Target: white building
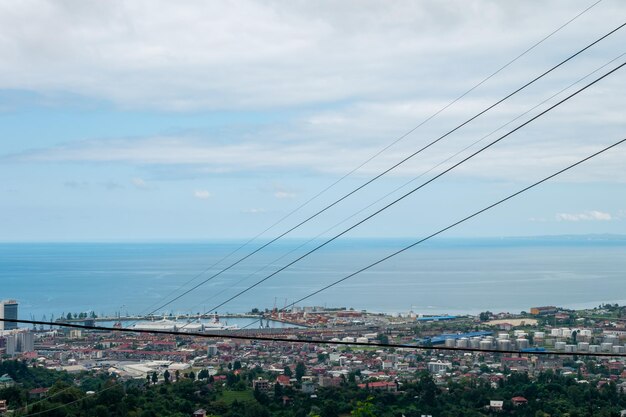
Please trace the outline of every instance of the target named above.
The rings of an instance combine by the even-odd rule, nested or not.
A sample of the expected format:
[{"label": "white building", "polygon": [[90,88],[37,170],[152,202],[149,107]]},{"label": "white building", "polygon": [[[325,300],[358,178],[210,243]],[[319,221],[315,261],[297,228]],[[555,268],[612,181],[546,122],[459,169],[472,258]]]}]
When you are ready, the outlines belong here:
[{"label": "white building", "polygon": [[428,370],[429,372],[434,373],[438,373],[448,371],[446,370],[451,369],[452,365],[450,362],[444,362],[438,361],[436,362],[430,362],[427,364]]}]

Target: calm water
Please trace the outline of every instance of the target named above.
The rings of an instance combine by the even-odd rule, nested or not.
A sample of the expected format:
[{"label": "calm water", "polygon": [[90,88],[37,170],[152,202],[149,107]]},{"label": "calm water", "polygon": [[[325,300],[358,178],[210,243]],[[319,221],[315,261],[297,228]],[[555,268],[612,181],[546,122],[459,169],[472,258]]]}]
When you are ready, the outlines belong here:
[{"label": "calm water", "polygon": [[[553,305],[579,307],[626,300],[626,240],[591,241],[582,239],[506,239],[502,240],[444,240],[411,250],[306,301],[302,305],[344,306],[375,311],[433,313],[474,313],[486,310],[519,312],[536,305]],[[120,244],[0,244],[0,298],[14,298],[20,301],[20,318],[49,316],[70,312],[94,311],[100,315],[112,315],[118,312],[135,314],[154,309],[183,284],[236,248],[237,243],[124,243]],[[245,312],[254,307],[263,308],[281,307],[398,249],[406,242],[386,240],[347,240],[322,250],[293,267],[277,275],[248,293],[219,308],[219,312]],[[247,276],[302,243],[293,241],[274,246],[207,283],[170,306],[161,310],[175,313],[208,311],[245,287],[270,273],[304,251],[304,247],[253,277]],[[220,270],[214,267],[193,283],[198,283]]]}]

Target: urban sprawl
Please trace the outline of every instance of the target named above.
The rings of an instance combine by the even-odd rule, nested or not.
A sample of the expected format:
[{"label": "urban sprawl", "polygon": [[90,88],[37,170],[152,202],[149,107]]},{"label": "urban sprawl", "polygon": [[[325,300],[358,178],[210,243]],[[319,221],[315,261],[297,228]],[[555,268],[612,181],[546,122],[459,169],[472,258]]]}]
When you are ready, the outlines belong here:
[{"label": "urban sprawl", "polygon": [[[593,309],[571,310],[554,307],[535,307],[519,314],[483,312],[475,316],[425,316],[412,313],[391,315],[341,308],[303,307],[284,312],[275,309],[262,312],[255,309],[246,316],[289,324],[293,327],[271,328],[262,325],[247,329],[217,328],[218,316],[206,328],[195,318],[173,320],[163,319],[139,323],[137,328],[170,326],[183,332],[195,323],[194,331],[223,332],[223,336],[210,339],[186,335],[159,335],[49,326],[18,327],[14,322],[0,322],[0,353],[4,361],[20,361],[31,368],[43,368],[70,374],[108,375],[122,381],[135,380],[154,385],[173,384],[182,379],[206,382],[208,387],[232,385],[231,377],[247,370],[254,370],[254,378],[238,382],[238,390],[275,396],[288,389],[315,400],[318,390],[340,386],[349,380],[368,392],[398,393],[426,372],[441,389],[456,381],[479,381],[495,387],[515,374],[524,373],[531,379],[548,370],[574,378],[577,384],[591,384],[598,387],[612,383],[622,391],[626,386],[625,360],[618,355],[626,353],[626,308],[606,303]],[[529,400],[520,395],[509,398],[489,399],[484,408],[496,410],[508,405],[523,406]],[[0,318],[17,319],[19,302],[11,300],[0,303]],[[230,338],[228,333],[247,336],[274,336],[293,339],[293,342],[243,340]],[[88,325],[97,324],[95,314],[83,314],[60,319]],[[19,384],[10,374],[0,375],[0,391]],[[45,398],[51,386],[36,386],[28,394],[37,398]],[[0,396],[0,414],[11,412],[7,400]],[[415,345],[399,348],[384,347],[379,344]],[[280,401],[288,404],[293,398],[282,394]],[[309,343],[306,339],[324,340],[325,344]],[[454,348],[471,348],[485,351],[467,351]],[[207,411],[197,410],[195,416],[206,415]],[[588,356],[580,354],[600,353],[609,355]],[[335,344],[336,342],[360,343],[356,345]],[[549,352],[568,353],[572,355],[556,355]]]}]

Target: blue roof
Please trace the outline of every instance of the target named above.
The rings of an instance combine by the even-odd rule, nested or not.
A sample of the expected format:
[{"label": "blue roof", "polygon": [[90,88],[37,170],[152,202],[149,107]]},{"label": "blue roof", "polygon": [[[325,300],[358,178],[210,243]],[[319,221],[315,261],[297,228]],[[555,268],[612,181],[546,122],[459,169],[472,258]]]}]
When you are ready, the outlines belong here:
[{"label": "blue roof", "polygon": [[541,347],[534,347],[536,348],[531,348],[521,349],[521,352],[545,352],[546,350],[545,348]]},{"label": "blue roof", "polygon": [[457,316],[428,316],[426,317],[420,317],[416,318],[416,321],[437,321],[448,320],[452,320],[457,318]]},{"label": "blue roof", "polygon": [[490,331],[478,331],[474,332],[454,334],[444,334],[430,338],[430,342],[433,344],[440,344],[445,343],[445,339],[455,339],[477,337],[481,337],[491,335],[494,333]]}]

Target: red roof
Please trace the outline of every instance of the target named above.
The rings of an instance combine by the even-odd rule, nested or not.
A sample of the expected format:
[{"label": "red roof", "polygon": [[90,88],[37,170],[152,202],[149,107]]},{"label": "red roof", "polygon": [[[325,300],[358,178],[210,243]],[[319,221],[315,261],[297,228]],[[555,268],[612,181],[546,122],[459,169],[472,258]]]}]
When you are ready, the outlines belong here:
[{"label": "red roof", "polygon": [[515,396],[517,397],[514,397],[510,400],[514,403],[525,403],[529,401],[525,398],[520,396]]},{"label": "red roof", "polygon": [[288,376],[284,375],[279,375],[276,381],[282,385],[289,385],[290,383],[290,379]]},{"label": "red roof", "polygon": [[359,384],[358,386],[361,388],[365,388],[369,385],[369,388],[385,388],[390,386],[394,386],[397,385],[393,382],[379,381],[375,381],[377,382],[370,382],[366,384]]},{"label": "red roof", "polygon": [[30,394],[38,394],[47,393],[49,389],[50,388],[36,388],[29,391]]}]

